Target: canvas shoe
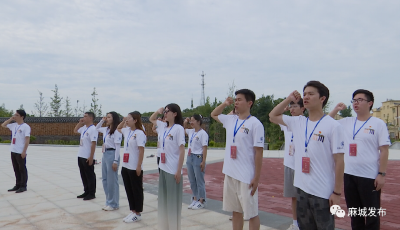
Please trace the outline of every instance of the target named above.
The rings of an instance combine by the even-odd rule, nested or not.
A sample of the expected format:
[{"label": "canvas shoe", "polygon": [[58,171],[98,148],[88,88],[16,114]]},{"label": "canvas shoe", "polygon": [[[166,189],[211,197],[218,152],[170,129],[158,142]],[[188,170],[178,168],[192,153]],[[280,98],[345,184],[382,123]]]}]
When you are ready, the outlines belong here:
[{"label": "canvas shoe", "polygon": [[192,202],[188,207],[188,209],[192,209],[193,207],[197,202],[198,201],[194,200]]},{"label": "canvas shoe", "polygon": [[125,223],[137,222],[141,220],[141,215],[136,215],[138,214],[134,213],[133,214],[131,217],[124,220]]},{"label": "canvas shoe", "polygon": [[110,206],[105,207],[103,210],[106,211],[113,211],[118,209],[119,208],[114,208]]},{"label": "canvas shoe", "polygon": [[204,203],[202,203],[199,201],[198,201],[193,205],[192,209],[195,210],[201,209],[205,207]]},{"label": "canvas shoe", "polygon": [[292,224],[291,224],[289,228],[286,230],[298,230],[300,229],[296,226]]},{"label": "canvas shoe", "polygon": [[124,223],[125,221],[126,220],[128,219],[131,218],[132,215],[133,217],[134,213],[132,212],[131,212],[124,218],[123,219]]}]

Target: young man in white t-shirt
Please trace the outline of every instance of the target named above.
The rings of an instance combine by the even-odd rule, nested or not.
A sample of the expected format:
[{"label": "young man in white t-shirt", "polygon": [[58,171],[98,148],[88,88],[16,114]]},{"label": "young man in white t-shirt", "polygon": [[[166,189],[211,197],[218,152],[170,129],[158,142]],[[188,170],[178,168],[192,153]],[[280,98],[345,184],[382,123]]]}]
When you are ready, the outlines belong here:
[{"label": "young man in white t-shirt", "polygon": [[[27,150],[30,140],[30,134],[31,130],[30,126],[23,122],[26,116],[26,112],[23,110],[17,110],[15,114],[9,119],[4,122],[1,126],[9,129],[12,133],[12,138],[10,147],[11,153],[11,158],[15,174],[16,179],[16,183],[13,188],[8,190],[9,192],[14,191],[18,194],[27,190],[27,183],[28,177],[26,165]],[[13,120],[15,123],[10,124]]]},{"label": "young man in white t-shirt", "polygon": [[80,171],[82,181],[84,188],[84,193],[76,197],[79,198],[83,198],[83,200],[90,200],[95,198],[96,186],[96,176],[94,170],[94,162],[93,162],[96,145],[98,137],[98,132],[96,128],[93,124],[95,117],[94,113],[90,112],[86,112],[74,129],[74,132],[80,134],[80,144],[78,154],[78,164]]},{"label": "young man in white t-shirt", "polygon": [[[380,207],[380,202],[381,192],[384,185],[388,159],[390,141],[387,127],[383,120],[371,116],[370,111],[373,107],[374,99],[372,92],[360,88],[353,93],[352,105],[357,117],[346,117],[337,121],[344,127],[346,140],[345,141],[346,146],[345,161],[344,188],[346,202],[353,230],[360,229],[376,230],[380,229],[380,219],[379,215],[368,215],[365,217],[358,215],[359,210],[366,208],[366,210],[375,209],[376,213]],[[329,115],[333,117],[340,111],[347,108],[345,104],[339,103]]]},{"label": "young man in white t-shirt", "polygon": [[226,150],[224,160],[223,173],[225,173],[223,199],[223,210],[233,213],[232,218],[232,223],[233,229],[243,229],[244,219],[249,219],[249,230],[260,229],[260,220],[258,214],[258,186],[262,164],[264,140],[264,128],[261,122],[255,117],[250,115],[250,111],[255,101],[255,95],[253,91],[246,89],[242,89],[235,92],[235,110],[238,115],[226,115],[222,114],[225,107],[233,104],[233,100],[229,97],[210,114],[218,122],[222,123],[226,131]]},{"label": "young man in white t-shirt", "polygon": [[[290,197],[292,200],[291,205],[292,203],[292,210],[293,222],[287,230],[299,230],[297,221],[296,204],[297,189],[294,186],[295,162],[295,148],[293,140],[294,140],[294,136],[292,132],[288,131],[287,127],[283,125],[280,125],[281,129],[284,133],[285,139],[285,143],[284,166],[284,197]],[[293,116],[299,116],[303,115],[305,110],[302,98],[296,103],[291,101],[289,107],[285,108],[285,111],[289,110],[292,117]]]},{"label": "young man in white t-shirt", "polygon": [[297,187],[297,218],[300,229],[318,229],[331,230],[335,229],[334,218],[330,211],[330,206],[335,205],[339,205],[343,182],[344,164],[344,137],[343,127],[331,117],[324,114],[323,109],[327,102],[329,97],[329,91],[327,87],[318,81],[310,81],[303,87],[303,99],[304,107],[309,111],[309,117],[299,116],[290,116],[282,115],[285,107],[292,101],[296,102],[300,100],[301,96],[297,91],[292,92],[289,96],[274,108],[269,115],[271,122],[287,126],[289,131],[293,132],[296,152],[295,157],[295,173],[294,186]]}]

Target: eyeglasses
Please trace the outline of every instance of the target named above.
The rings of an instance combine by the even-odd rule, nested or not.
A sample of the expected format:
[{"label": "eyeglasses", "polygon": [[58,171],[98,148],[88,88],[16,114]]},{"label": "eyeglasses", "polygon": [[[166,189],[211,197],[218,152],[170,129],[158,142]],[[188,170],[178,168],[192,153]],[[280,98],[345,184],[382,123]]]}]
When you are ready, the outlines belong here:
[{"label": "eyeglasses", "polygon": [[364,101],[369,102],[369,100],[361,98],[357,98],[359,99],[354,99],[349,102],[353,103],[357,103],[356,102],[360,103]]},{"label": "eyeglasses", "polygon": [[163,113],[166,114],[171,111],[169,110],[164,110]]}]

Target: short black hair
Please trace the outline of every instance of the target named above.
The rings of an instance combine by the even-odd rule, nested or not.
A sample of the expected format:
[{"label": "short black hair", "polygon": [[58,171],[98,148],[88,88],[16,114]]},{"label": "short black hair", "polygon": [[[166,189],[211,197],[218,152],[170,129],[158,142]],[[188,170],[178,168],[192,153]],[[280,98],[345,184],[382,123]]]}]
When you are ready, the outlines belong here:
[{"label": "short black hair", "polygon": [[373,102],[371,106],[370,105],[370,110],[372,109],[374,102],[374,97],[373,93],[367,90],[363,89],[359,89],[357,90],[353,93],[352,97],[354,100],[354,97],[358,94],[364,94],[366,97],[369,103],[370,100],[371,101]]},{"label": "short black hair", "polygon": [[250,101],[252,101],[251,109],[253,106],[255,101],[255,97],[256,97],[254,92],[252,90],[246,89],[240,89],[235,92],[235,95],[242,94],[244,95],[247,102]]},{"label": "short black hair", "polygon": [[17,112],[22,118],[23,116],[23,120],[25,120],[26,116],[26,114],[25,110],[16,110],[16,114]]},{"label": "short black hair", "polygon": [[304,86],[303,91],[303,93],[307,86],[308,87],[313,87],[317,89],[319,94],[320,98],[324,96],[326,97],[326,98],[323,103],[323,107],[327,104],[329,97],[329,90],[325,85],[318,81],[310,81]]},{"label": "short black hair", "polygon": [[95,119],[95,114],[92,112],[85,112],[85,114],[86,114],[93,119],[94,122]]},{"label": "short black hair", "polygon": [[303,100],[301,97],[300,100],[296,103],[292,101],[291,100],[290,105],[297,104],[302,108],[304,107]]}]

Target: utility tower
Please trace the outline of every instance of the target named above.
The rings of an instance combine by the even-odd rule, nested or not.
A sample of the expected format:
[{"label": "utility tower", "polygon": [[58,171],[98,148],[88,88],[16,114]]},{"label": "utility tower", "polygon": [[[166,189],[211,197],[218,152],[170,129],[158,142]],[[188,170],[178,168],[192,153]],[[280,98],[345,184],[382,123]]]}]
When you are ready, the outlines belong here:
[{"label": "utility tower", "polygon": [[205,105],[205,95],[204,88],[205,84],[204,81],[204,77],[205,75],[203,70],[201,75],[202,79],[202,83],[201,85],[202,87],[202,91],[200,103],[201,106]]}]

